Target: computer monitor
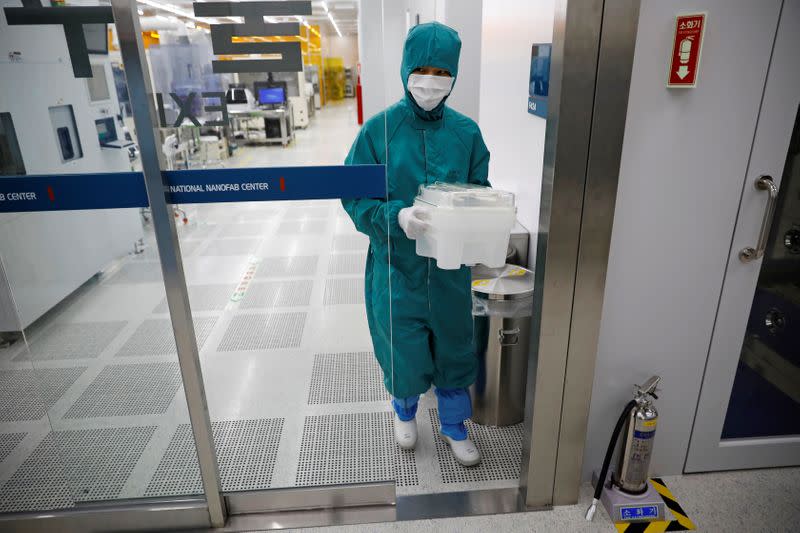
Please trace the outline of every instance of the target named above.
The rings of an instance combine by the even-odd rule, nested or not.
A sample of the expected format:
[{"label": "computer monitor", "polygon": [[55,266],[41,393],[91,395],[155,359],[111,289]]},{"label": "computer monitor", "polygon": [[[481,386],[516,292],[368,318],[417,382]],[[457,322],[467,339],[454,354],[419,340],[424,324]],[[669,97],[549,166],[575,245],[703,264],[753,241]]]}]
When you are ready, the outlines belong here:
[{"label": "computer monitor", "polygon": [[283,87],[259,87],[257,98],[260,105],[271,105],[282,104],[286,102],[285,91]]},{"label": "computer monitor", "polygon": [[95,123],[99,141],[102,146],[117,140],[118,139],[116,127],[113,117],[104,118],[95,120]]}]

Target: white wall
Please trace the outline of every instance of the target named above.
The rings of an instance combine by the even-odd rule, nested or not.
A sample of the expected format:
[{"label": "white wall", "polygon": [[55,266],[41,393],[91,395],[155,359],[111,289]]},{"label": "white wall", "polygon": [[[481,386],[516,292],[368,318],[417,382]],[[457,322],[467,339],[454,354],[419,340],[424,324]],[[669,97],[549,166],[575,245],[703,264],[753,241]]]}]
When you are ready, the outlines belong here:
[{"label": "white wall", "polygon": [[614,423],[625,403],[630,399],[632,386],[655,374],[662,375],[662,391],[656,403],[660,416],[651,469],[651,475],[679,474],[683,470],[739,204],[779,10],[780,0],[696,0],[690,9],[709,12],[697,89],[665,89],[675,17],[684,7],[679,2],[644,0],[641,6],[627,116],[583,469],[586,480],[600,464]]},{"label": "white wall", "polygon": [[[481,44],[479,124],[491,154],[489,177],[494,187],[514,192],[517,198],[518,220],[534,235],[537,229],[541,186],[546,119],[529,114],[527,108],[531,53],[531,45],[535,43],[548,43],[552,41],[554,0],[538,0],[534,2],[522,0],[488,0],[483,3],[483,23]],[[529,252],[529,265],[535,261],[535,237],[532,237]]]},{"label": "white wall", "polygon": [[323,57],[341,57],[344,62],[344,66],[350,68],[355,68],[359,61],[359,56],[358,37],[353,35],[347,35],[340,37],[337,34],[332,36],[324,36],[322,40],[322,51]]},{"label": "white wall", "polygon": [[[462,42],[458,79],[452,92],[447,101],[449,106],[478,122],[479,116],[479,109],[481,78],[482,12],[483,0],[446,0],[445,8],[442,12],[443,22],[457,31]],[[490,3],[494,0],[488,0],[484,3]]]},{"label": "white wall", "polygon": [[402,98],[404,93],[400,77],[400,67],[402,56],[402,49],[406,34],[406,7],[404,1],[374,0],[360,0],[358,17],[359,51],[361,67],[362,100],[365,120],[381,111],[391,104]]}]

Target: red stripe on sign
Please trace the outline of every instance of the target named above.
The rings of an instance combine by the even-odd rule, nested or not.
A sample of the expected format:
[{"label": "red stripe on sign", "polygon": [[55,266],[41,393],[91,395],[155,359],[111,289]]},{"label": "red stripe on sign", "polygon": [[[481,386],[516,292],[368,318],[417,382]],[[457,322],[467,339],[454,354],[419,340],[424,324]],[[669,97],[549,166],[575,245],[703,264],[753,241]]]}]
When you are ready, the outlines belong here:
[{"label": "red stripe on sign", "polygon": [[51,186],[47,186],[47,191],[49,199],[51,202],[55,200],[55,197],[54,192]]},{"label": "red stripe on sign", "polygon": [[280,189],[282,192],[285,191],[285,179],[282,177],[279,178]]}]

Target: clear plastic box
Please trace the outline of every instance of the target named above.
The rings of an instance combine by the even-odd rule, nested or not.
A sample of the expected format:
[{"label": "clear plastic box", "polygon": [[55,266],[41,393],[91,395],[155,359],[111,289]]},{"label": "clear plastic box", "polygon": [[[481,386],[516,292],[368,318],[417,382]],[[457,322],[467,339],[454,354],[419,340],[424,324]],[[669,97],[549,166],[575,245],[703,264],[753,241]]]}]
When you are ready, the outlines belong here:
[{"label": "clear plastic box", "polygon": [[487,266],[497,268],[505,265],[510,233],[516,220],[516,210],[513,193],[476,185],[437,182],[431,185],[421,186],[414,204],[428,208],[430,229],[415,242],[417,255],[436,259],[438,267],[442,269],[456,269],[463,265],[483,264]]}]

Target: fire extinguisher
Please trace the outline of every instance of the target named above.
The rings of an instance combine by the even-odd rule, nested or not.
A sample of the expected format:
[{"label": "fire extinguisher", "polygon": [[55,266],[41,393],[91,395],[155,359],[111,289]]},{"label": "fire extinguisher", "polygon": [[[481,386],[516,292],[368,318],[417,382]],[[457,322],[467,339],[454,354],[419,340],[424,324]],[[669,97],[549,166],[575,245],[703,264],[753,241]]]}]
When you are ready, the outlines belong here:
[{"label": "fire extinguisher", "polygon": [[658,398],[656,394],[661,377],[653,376],[643,385],[636,385],[634,389],[634,398],[626,404],[617,422],[612,434],[595,488],[593,500],[586,514],[587,521],[592,520],[604,489],[610,463],[620,434],[624,428],[625,438],[611,482],[621,491],[628,494],[641,494],[647,490],[649,468],[658,418],[658,414],[653,404],[653,400]]}]

